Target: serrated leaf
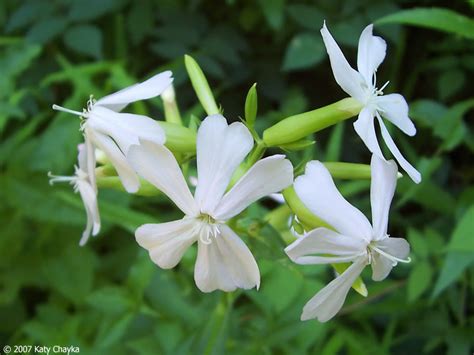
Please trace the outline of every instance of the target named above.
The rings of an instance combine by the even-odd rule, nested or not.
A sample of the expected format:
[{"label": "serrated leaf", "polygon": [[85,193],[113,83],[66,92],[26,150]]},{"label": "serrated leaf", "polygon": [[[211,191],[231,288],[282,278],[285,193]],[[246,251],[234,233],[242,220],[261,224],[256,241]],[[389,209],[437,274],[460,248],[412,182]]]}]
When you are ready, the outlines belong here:
[{"label": "serrated leaf", "polygon": [[303,33],[295,36],[290,42],[286,50],[283,63],[283,69],[288,71],[308,68],[322,61],[326,52],[320,36],[310,33]]},{"label": "serrated leaf", "polygon": [[434,8],[417,8],[401,11],[384,17],[376,21],[375,24],[405,24],[428,28],[459,35],[470,39],[474,39],[474,22],[473,20],[454,11],[448,9],[432,7]]}]

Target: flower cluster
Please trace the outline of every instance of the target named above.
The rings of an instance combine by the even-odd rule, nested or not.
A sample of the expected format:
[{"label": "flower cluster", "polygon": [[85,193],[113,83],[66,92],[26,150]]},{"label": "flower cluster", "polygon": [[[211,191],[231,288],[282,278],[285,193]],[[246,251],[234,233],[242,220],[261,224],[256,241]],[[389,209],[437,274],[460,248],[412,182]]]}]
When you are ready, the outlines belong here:
[{"label": "flower cluster", "polygon": [[[382,95],[387,83],[380,89],[376,87],[375,73],[385,56],[386,44],[383,39],[372,35],[372,25],[365,28],[360,37],[357,63],[358,71],[352,69],[325,25],[321,30],[336,81],[351,98],[309,113],[316,122],[304,122],[304,115],[290,117],[271,127],[260,138],[254,128],[256,105],[256,87],[251,88],[246,105],[246,121],[229,123],[218,111],[208,84],[197,63],[187,57],[187,68],[198,97],[208,114],[203,120],[194,136],[166,132],[164,123],[142,115],[120,112],[130,103],[162,95],[167,124],[174,129],[182,127],[175,99],[171,72],[163,72],[145,81],[98,100],[90,99],[82,113],[54,105],[54,109],[80,116],[84,142],[79,147],[78,165],[73,177],[51,176],[51,182],[70,181],[83,200],[87,216],[87,225],[80,242],[83,246],[91,235],[98,235],[100,228],[97,181],[96,154],[105,155],[105,163],[118,177],[123,188],[130,193],[137,193],[144,181],[168,197],[184,215],[181,219],[163,223],[142,225],[134,232],[138,244],[148,251],[152,262],[164,269],[176,267],[191,244],[197,243],[197,256],[194,272],[195,284],[203,292],[259,288],[260,274],[256,260],[247,246],[227,222],[236,218],[250,205],[260,199],[284,190],[294,189],[295,197],[321,226],[312,228],[302,223],[304,230],[284,251],[297,264],[344,264],[343,272],[313,297],[303,309],[302,320],[316,318],[322,322],[329,320],[340,310],[349,291],[367,265],[371,265],[373,281],[383,281],[398,262],[409,262],[409,246],[405,239],[389,237],[387,230],[390,204],[395,192],[398,170],[395,162],[385,160],[377,141],[374,124],[376,118],[385,142],[400,165],[415,182],[420,182],[421,176],[403,157],[390,136],[382,118],[390,121],[408,135],[414,135],[416,130],[408,115],[408,105],[400,94]],[[358,114],[354,128],[372,154],[370,167],[371,187],[372,225],[361,212],[347,202],[337,189],[328,167],[316,160],[308,163],[304,174],[294,179],[292,163],[284,155],[278,154],[262,158],[267,147],[278,146],[275,142],[297,142],[294,137],[305,136]],[[187,138],[192,137],[193,146],[189,153],[196,155],[197,181],[194,193],[189,188],[179,162],[180,152],[176,150]],[[298,218],[302,217],[294,202],[285,194],[286,201]],[[340,167],[360,165],[340,163]],[[293,132],[281,128],[290,126]]]}]

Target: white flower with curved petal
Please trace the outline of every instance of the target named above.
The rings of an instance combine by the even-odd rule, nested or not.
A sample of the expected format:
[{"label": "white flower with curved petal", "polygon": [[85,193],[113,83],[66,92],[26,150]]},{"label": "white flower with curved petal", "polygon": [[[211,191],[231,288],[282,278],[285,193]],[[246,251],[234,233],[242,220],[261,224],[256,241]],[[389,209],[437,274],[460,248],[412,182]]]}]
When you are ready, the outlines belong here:
[{"label": "white flower with curved petal", "polygon": [[294,187],[300,199],[310,211],[333,227],[335,231],[324,228],[316,228],[295,241],[285,249],[286,253],[297,264],[320,264],[353,262],[351,266],[314,296],[304,307],[301,320],[316,318],[322,322],[326,322],[338,313],[343,304],[349,290],[366,265],[371,264],[373,280],[380,281],[386,278],[394,266],[399,262],[409,262],[408,254],[410,249],[407,240],[400,238],[390,238],[387,232],[389,210],[396,186],[397,176],[397,164],[393,161],[386,161],[372,154],[371,167],[371,191],[372,225],[361,212],[345,200],[336,187],[328,170],[318,161],[309,162],[306,166],[305,174],[295,179]]},{"label": "white flower with curved petal", "polygon": [[377,140],[374,124],[375,117],[380,125],[383,139],[393,155],[414,182],[419,183],[421,179],[421,175],[403,156],[398,149],[390,135],[383,121],[382,117],[393,123],[407,135],[412,136],[416,134],[416,129],[408,114],[408,106],[404,97],[399,94],[391,94],[383,96],[383,90],[388,84],[388,81],[379,90],[376,86],[376,70],[385,58],[386,50],[386,42],[380,37],[372,35],[373,25],[367,26],[363,31],[359,40],[357,63],[358,71],[354,70],[349,64],[324,23],[321,33],[329,56],[334,76],[338,84],[345,92],[358,101],[364,106],[353,126],[357,133],[371,152],[384,159]]},{"label": "white flower with curved petal", "polygon": [[79,244],[81,246],[85,245],[91,235],[96,236],[100,230],[100,218],[97,199],[97,189],[95,177],[95,155],[94,148],[89,140],[85,136],[85,143],[78,145],[78,166],[75,166],[75,176],[56,176],[49,173],[50,181],[51,185],[56,182],[70,182],[74,187],[74,191],[79,193],[82,199],[86,211],[87,219],[87,224]]},{"label": "white flower with curved petal", "polygon": [[104,152],[115,168],[125,189],[132,193],[137,191],[139,187],[138,177],[126,159],[126,155],[131,145],[139,143],[139,139],[145,139],[160,144],[165,144],[165,134],[158,122],[146,116],[119,112],[130,103],[140,100],[152,98],[159,95],[172,84],[171,72],[167,71],[156,75],[146,81],[131,86],[95,101],[91,96],[87,104],[87,108],[80,112],[67,109],[53,104],[53,109],[78,115],[84,119],[81,127],[85,134],[95,147]]},{"label": "white flower with curved petal", "polygon": [[233,174],[253,147],[253,138],[248,129],[241,123],[232,123],[230,126],[222,115],[211,115],[203,121],[197,133],[197,165],[198,177],[197,186],[193,197],[177,162],[173,155],[165,146],[142,140],[140,145],[133,145],[130,149],[127,158],[137,173],[167,195],[182,211],[185,215],[181,220],[158,224],[146,224],[138,228],[135,234],[137,242],[148,251],[152,260],[160,267],[166,269],[176,266],[189,246],[198,241],[198,252],[194,275],[196,284],[201,291],[208,292],[216,290],[231,291],[237,288],[248,289],[259,286],[260,276],[257,264],[249,249],[231,228],[225,224],[227,220],[237,215],[253,202],[272,193],[277,192],[292,184],[293,170],[291,163],[282,155],[275,155],[262,159],[252,166],[248,171],[230,190],[226,192]]}]

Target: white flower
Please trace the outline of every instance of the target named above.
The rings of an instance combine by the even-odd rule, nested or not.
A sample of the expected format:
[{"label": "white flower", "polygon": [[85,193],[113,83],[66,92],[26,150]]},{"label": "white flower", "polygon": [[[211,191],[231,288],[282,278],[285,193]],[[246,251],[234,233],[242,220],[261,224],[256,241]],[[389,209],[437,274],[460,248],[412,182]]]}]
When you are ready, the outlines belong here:
[{"label": "white flower", "polygon": [[140,100],[151,98],[161,94],[165,89],[171,85],[172,79],[170,71],[165,71],[143,82],[131,86],[96,101],[91,97],[87,104],[87,108],[83,112],[73,111],[53,104],[53,109],[71,113],[82,117],[84,121],[81,126],[85,134],[93,145],[105,153],[115,168],[127,192],[136,192],[139,187],[139,181],[137,176],[126,160],[126,155],[130,146],[134,144],[139,144],[139,139],[145,139],[163,145],[165,141],[165,134],[158,122],[146,116],[119,112],[130,103]]},{"label": "white flower", "polygon": [[355,130],[371,152],[384,159],[376,136],[374,124],[374,116],[378,120],[383,138],[389,149],[400,165],[404,169],[414,182],[418,183],[422,180],[420,173],[404,158],[391,137],[383,121],[382,117],[393,123],[407,135],[412,136],[416,134],[416,129],[408,114],[408,106],[404,97],[399,94],[391,94],[383,96],[383,91],[388,82],[379,89],[376,86],[376,70],[385,58],[386,50],[386,42],[380,37],[372,35],[373,24],[368,26],[363,30],[359,40],[357,63],[358,71],[354,70],[349,64],[324,23],[321,32],[330,60],[333,73],[337,83],[345,92],[364,105],[354,125]]},{"label": "white flower", "polygon": [[240,288],[248,289],[259,286],[260,280],[259,270],[253,255],[241,239],[225,222],[240,213],[249,205],[264,196],[281,190],[291,184],[293,179],[292,164],[281,155],[274,155],[260,160],[227,192],[229,183],[234,172],[253,147],[253,139],[248,129],[241,123],[228,124],[222,115],[211,115],[203,121],[197,133],[197,161],[198,183],[193,197],[176,160],[173,155],[166,147],[146,141],[130,148],[127,158],[140,176],[154,185],[169,197],[185,214],[184,219],[158,224],[147,224],[138,228],[135,234],[138,243],[148,251],[152,260],[160,267],[165,269],[172,268],[177,265],[188,247],[198,241],[198,253],[194,273],[196,284],[201,291],[210,292],[217,289],[231,291]]},{"label": "white flower", "polygon": [[86,211],[87,219],[87,224],[79,244],[82,246],[86,243],[91,234],[95,236],[99,233],[101,225],[97,199],[97,189],[95,177],[95,157],[94,148],[89,140],[85,136],[85,143],[78,146],[78,166],[75,166],[75,175],[70,177],[66,176],[56,176],[49,173],[48,176],[51,177],[50,182],[51,186],[55,182],[70,182],[74,187],[74,191],[79,193],[82,199]]},{"label": "white flower", "polygon": [[349,290],[366,265],[372,264],[372,280],[380,281],[386,278],[394,266],[399,262],[409,262],[409,243],[403,238],[390,238],[387,232],[389,210],[396,186],[397,174],[397,166],[394,161],[386,161],[373,154],[371,164],[372,178],[371,189],[372,225],[362,213],[344,199],[337,189],[327,169],[318,161],[308,162],[304,175],[297,178],[294,184],[295,191],[304,204],[317,216],[333,227],[335,231],[324,228],[314,229],[288,246],[285,250],[289,257],[298,264],[318,264],[352,262],[351,266],[314,296],[304,307],[301,320],[316,318],[322,322],[329,320],[340,310]]}]

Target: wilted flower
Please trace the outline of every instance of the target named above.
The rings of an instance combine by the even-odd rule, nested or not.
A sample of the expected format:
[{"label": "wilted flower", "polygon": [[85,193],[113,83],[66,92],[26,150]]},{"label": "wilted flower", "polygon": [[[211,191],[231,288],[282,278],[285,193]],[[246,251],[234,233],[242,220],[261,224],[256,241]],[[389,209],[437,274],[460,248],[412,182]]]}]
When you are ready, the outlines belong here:
[{"label": "wilted flower", "polygon": [[79,244],[82,246],[86,243],[91,234],[94,236],[98,234],[101,226],[97,200],[97,189],[95,177],[95,157],[94,148],[89,140],[85,136],[85,143],[78,145],[78,166],[75,166],[75,176],[56,176],[49,173],[48,176],[51,177],[50,184],[57,182],[70,182],[74,187],[74,191],[79,193],[82,199],[86,211],[87,219],[87,224]]},{"label": "wilted flower", "polygon": [[249,205],[264,196],[281,190],[291,184],[293,179],[292,164],[281,155],[274,155],[260,160],[227,192],[232,175],[253,147],[253,138],[248,129],[241,123],[228,124],[222,115],[211,115],[202,122],[197,135],[197,161],[198,181],[195,193],[193,198],[177,162],[172,153],[165,146],[142,140],[140,145],[135,145],[130,148],[127,158],[138,174],[154,185],[170,198],[185,214],[183,219],[165,223],[144,225],[138,228],[135,234],[138,243],[148,251],[152,260],[160,267],[166,269],[176,266],[189,246],[198,241],[198,253],[194,273],[195,281],[200,291],[209,292],[218,289],[230,291],[240,288],[248,289],[259,286],[260,280],[259,270],[255,260],[249,249],[233,230],[225,222],[240,213]]},{"label": "wilted flower", "polygon": [[394,161],[386,161],[373,154],[371,164],[371,191],[372,225],[360,211],[346,201],[337,189],[327,169],[318,160],[307,163],[305,174],[295,180],[294,187],[298,196],[311,212],[336,229],[316,228],[294,242],[285,249],[289,257],[298,264],[319,264],[352,262],[352,265],[316,294],[304,307],[301,320],[316,318],[322,322],[329,320],[340,310],[351,287],[366,265],[372,265],[372,280],[379,281],[385,279],[397,262],[409,262],[409,243],[403,238],[390,238],[387,232],[389,210],[396,186],[397,176],[397,166]]},{"label": "wilted flower", "polygon": [[127,192],[136,192],[139,187],[139,179],[127,161],[125,156],[131,144],[138,144],[140,139],[145,139],[163,145],[165,141],[165,134],[158,122],[146,116],[119,112],[130,103],[140,100],[147,99],[160,95],[172,82],[171,71],[165,71],[141,83],[136,84],[95,101],[91,96],[87,104],[87,108],[80,112],[67,109],[53,104],[53,109],[74,114],[83,118],[82,129],[92,144],[104,152],[115,168]]},{"label": "wilted flower", "polygon": [[334,76],[340,87],[349,95],[364,105],[354,125],[356,131],[371,152],[384,159],[378,143],[374,125],[374,116],[378,120],[383,138],[389,149],[400,165],[417,184],[421,181],[421,175],[403,156],[395,144],[384,123],[382,117],[393,123],[407,135],[412,136],[416,134],[416,129],[408,114],[408,106],[404,97],[399,94],[391,94],[383,96],[383,89],[387,86],[388,82],[383,85],[380,89],[376,87],[376,72],[378,67],[384,59],[386,54],[386,42],[380,37],[372,35],[373,24],[368,26],[363,30],[359,40],[357,63],[358,71],[354,70],[349,64],[324,23],[321,32],[330,60]]}]

